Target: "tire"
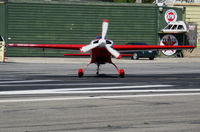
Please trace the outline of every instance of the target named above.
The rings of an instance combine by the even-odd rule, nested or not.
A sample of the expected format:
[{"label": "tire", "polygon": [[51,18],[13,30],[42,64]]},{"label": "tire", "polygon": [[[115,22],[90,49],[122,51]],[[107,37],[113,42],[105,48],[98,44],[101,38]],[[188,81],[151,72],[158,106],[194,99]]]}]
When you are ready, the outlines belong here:
[{"label": "tire", "polygon": [[149,60],[154,60],[154,57],[149,57]]},{"label": "tire", "polygon": [[79,69],[78,72],[78,77],[82,77],[84,74],[83,69]]},{"label": "tire", "polygon": [[120,76],[122,78],[124,78],[125,74],[125,73],[124,69],[120,69],[119,77]]},{"label": "tire", "polygon": [[137,53],[134,53],[132,57],[133,60],[138,60],[139,58]]}]

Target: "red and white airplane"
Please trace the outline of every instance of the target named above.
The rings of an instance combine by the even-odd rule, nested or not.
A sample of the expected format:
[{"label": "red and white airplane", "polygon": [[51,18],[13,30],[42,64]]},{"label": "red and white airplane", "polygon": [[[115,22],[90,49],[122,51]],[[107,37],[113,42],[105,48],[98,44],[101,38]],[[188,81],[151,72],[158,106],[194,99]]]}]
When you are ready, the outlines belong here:
[{"label": "red and white airplane", "polygon": [[89,55],[91,56],[91,60],[89,64],[83,69],[79,69],[78,72],[78,76],[81,77],[83,76],[87,68],[91,63],[95,63],[97,65],[97,69],[96,73],[98,76],[99,72],[99,66],[102,64],[109,63],[114,65],[117,70],[120,77],[124,77],[125,73],[123,69],[118,69],[118,67],[113,63],[111,59],[113,55],[116,59],[120,59],[123,55],[122,55],[116,50],[125,50],[123,51],[132,50],[141,50],[139,51],[145,50],[149,50],[168,49],[192,49],[196,47],[194,46],[173,46],[169,45],[165,46],[153,45],[112,45],[114,44],[112,40],[106,39],[107,30],[108,30],[109,21],[106,19],[104,19],[102,26],[102,32],[101,36],[99,35],[94,41],[93,39],[89,45],[83,44],[8,44],[8,46],[15,47],[28,47],[43,48],[47,48],[66,49],[79,50],[82,52],[86,52],[90,51],[90,54],[68,54],[66,55],[71,55],[82,56]]}]

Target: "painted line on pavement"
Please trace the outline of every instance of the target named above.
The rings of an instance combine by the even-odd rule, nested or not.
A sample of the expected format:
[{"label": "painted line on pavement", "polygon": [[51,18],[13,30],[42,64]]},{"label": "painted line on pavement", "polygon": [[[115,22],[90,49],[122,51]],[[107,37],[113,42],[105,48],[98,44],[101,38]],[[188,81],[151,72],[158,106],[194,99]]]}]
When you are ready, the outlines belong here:
[{"label": "painted line on pavement", "polygon": [[5,84],[9,83],[7,84],[16,83],[28,83],[41,82],[47,82],[56,81],[60,81],[58,80],[21,80],[15,81],[17,80],[13,81],[1,81],[0,84]]},{"label": "painted line on pavement", "polygon": [[24,99],[8,100],[0,100],[0,103],[9,103],[26,102],[34,102],[51,101],[55,101],[72,100],[82,100],[99,99],[105,99],[122,98],[136,98],[153,97],[159,97],[176,96],[199,96],[200,94],[200,93],[179,93],[175,94],[156,94],[140,95],[128,95],[124,96],[126,95],[116,96],[106,96],[90,97],[68,97],[60,98],[62,97],[52,98],[46,98],[30,99]]},{"label": "painted line on pavement", "polygon": [[[78,93],[117,93],[124,92],[122,93],[133,92],[150,92],[154,90],[123,90],[129,88],[127,89],[133,88],[131,89],[140,88],[158,88],[167,87],[171,87],[174,85],[144,85],[142,86],[124,86],[106,87],[99,87],[81,88],[71,88],[57,89],[53,89],[35,90],[26,90],[8,91],[4,91],[0,92],[0,95],[9,95],[32,94],[60,94],[67,93],[71,94]],[[153,91],[157,91],[159,90],[155,90]],[[93,90],[94,91],[91,91],[89,90]],[[112,90],[115,89],[117,90]]]},{"label": "painted line on pavement", "polygon": [[33,91],[35,92],[31,91],[27,91],[19,92],[21,91],[12,92],[8,91],[10,92],[0,92],[0,95],[23,95],[40,94],[84,94],[101,93],[140,93],[155,92],[155,93],[162,92],[200,92],[200,89],[166,89],[162,90],[110,90],[94,91]]},{"label": "painted line on pavement", "polygon": [[76,86],[89,85],[87,86],[91,85],[95,85],[93,86],[98,85],[113,85],[124,84],[122,83],[65,83],[59,84],[61,83],[57,84],[47,83],[49,84],[6,84],[0,85],[0,87],[9,87],[24,86]]}]

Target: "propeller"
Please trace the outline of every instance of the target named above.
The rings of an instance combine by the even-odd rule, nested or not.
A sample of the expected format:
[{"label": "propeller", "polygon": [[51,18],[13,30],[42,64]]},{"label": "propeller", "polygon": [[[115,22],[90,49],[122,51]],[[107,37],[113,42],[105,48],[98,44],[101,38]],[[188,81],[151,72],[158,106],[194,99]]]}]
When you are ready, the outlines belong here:
[{"label": "propeller", "polygon": [[105,39],[105,37],[107,33],[109,23],[107,22],[110,22],[106,19],[104,19],[104,21],[102,25],[102,39]]},{"label": "propeller", "polygon": [[93,48],[97,48],[95,47],[99,46],[99,43],[95,44],[90,44],[86,46],[82,47],[80,51],[83,52],[87,52],[93,49]]},{"label": "propeller", "polygon": [[120,59],[121,57],[119,52],[111,47],[112,46],[107,44],[105,47],[106,47],[106,48],[115,58]]},{"label": "propeller", "polygon": [[87,52],[101,45],[104,46],[105,46],[105,47],[110,53],[111,54],[115,57],[119,59],[121,57],[119,52],[114,49],[113,49],[111,44],[106,44],[106,40],[105,38],[107,33],[109,22],[107,19],[104,19],[102,26],[102,38],[97,42],[99,43],[94,44],[92,43],[88,45],[81,48],[81,52]]}]

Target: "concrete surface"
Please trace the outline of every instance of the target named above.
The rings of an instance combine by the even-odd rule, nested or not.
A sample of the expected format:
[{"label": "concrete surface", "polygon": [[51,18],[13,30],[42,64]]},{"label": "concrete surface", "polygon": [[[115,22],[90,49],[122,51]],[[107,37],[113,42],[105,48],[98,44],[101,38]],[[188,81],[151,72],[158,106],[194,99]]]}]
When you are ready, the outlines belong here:
[{"label": "concrete surface", "polygon": [[3,132],[111,132],[109,131],[120,132],[200,132],[200,58],[158,58],[153,61],[144,59],[139,61],[126,59],[122,60],[114,60],[119,67],[125,69],[126,74],[125,78],[119,78],[115,68],[111,65],[102,65],[99,77],[95,75],[96,65],[89,66],[84,77],[80,78],[77,77],[77,69],[84,68],[89,59],[87,58],[80,59],[76,58],[22,58],[20,57],[14,58],[8,57],[6,63],[0,63],[0,131]]}]

